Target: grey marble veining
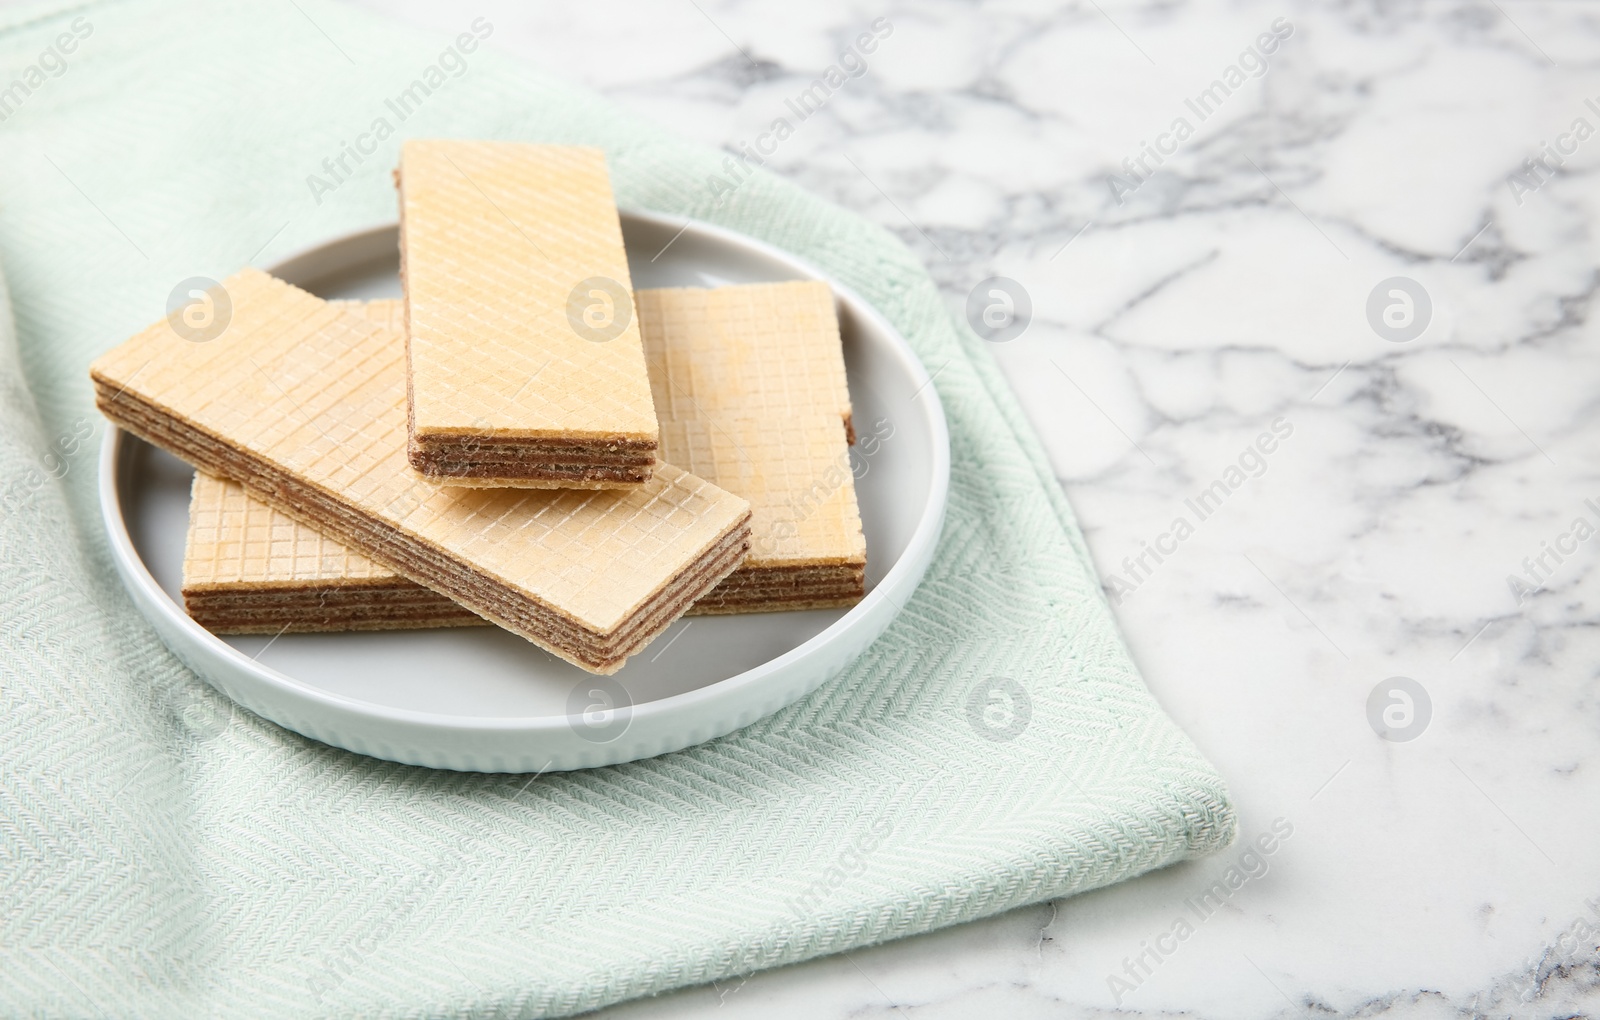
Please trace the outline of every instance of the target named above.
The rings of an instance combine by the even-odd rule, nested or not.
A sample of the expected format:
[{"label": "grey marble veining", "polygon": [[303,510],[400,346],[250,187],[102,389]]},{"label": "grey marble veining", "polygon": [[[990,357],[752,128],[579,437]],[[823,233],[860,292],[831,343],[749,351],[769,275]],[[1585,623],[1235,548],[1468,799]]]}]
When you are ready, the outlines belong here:
[{"label": "grey marble veining", "polygon": [[[1085,896],[890,945],[612,1009],[611,1017],[857,1016],[1530,1017],[1600,1015],[1600,614],[1600,366],[1590,314],[1595,289],[1600,123],[1600,8],[1580,3],[1447,2],[1243,3],[696,3],[544,5],[372,1],[407,20],[450,31],[481,12],[497,26],[492,43],[587,85],[691,138],[737,152],[881,17],[890,30],[864,64],[770,153],[767,168],[885,225],[923,258],[959,316],[980,279],[1007,276],[1027,290],[1034,315],[1022,337],[991,347],[1047,445],[1153,692],[1225,773],[1242,813],[1241,843],[1228,853]],[[1426,326],[1412,340],[1385,340],[1373,321],[1421,321],[1416,300],[1375,288],[1398,276],[1427,296]]]}]

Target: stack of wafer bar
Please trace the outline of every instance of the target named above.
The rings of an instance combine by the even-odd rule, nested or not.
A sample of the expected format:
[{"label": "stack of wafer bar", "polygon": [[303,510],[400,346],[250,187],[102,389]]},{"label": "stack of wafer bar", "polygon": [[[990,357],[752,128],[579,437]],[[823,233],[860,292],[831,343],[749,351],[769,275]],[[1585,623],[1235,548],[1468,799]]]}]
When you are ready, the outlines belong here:
[{"label": "stack of wafer bar", "polygon": [[99,405],[115,423],[197,464],[183,585],[190,615],[218,632],[380,629],[495,622],[594,672],[611,673],[685,611],[723,613],[849,605],[863,595],[865,550],[848,456],[854,430],[832,294],[816,282],[633,292],[603,154],[593,149],[483,142],[406,142],[400,170],[402,302],[326,302],[250,269],[225,281],[233,317],[216,340],[190,343],[164,321],[147,329],[91,366]]},{"label": "stack of wafer bar", "polygon": [[[656,405],[662,414],[663,456],[752,503],[752,551],[743,564],[690,610],[691,614],[769,611],[848,606],[863,594],[865,553],[846,442],[851,410],[831,290],[823,283],[752,284],[718,289],[641,290],[635,293]],[[186,568],[184,595],[191,614],[224,592],[234,599],[250,598],[259,588],[279,593],[281,612],[264,611],[250,630],[342,630],[349,615],[333,607],[368,590],[372,596],[359,610],[368,627],[424,627],[423,616],[442,609],[414,585],[403,612],[379,585],[407,583],[377,567],[349,577],[341,569],[340,544],[299,523],[291,525],[249,496],[224,504],[222,487],[196,485],[191,513],[190,559],[202,558],[212,567],[192,585]],[[255,559],[194,553],[224,514],[240,542],[320,551],[316,562],[303,561],[292,590]],[[349,302],[348,307],[385,324],[401,315],[400,301]],[[370,586],[352,589],[354,579]]]},{"label": "stack of wafer bar", "polygon": [[711,483],[662,462],[648,481],[608,491],[443,487],[413,473],[407,462],[408,401],[404,338],[361,314],[335,306],[253,269],[223,281],[233,312],[224,333],[209,342],[189,342],[162,320],[96,360],[90,368],[98,406],[114,423],[217,476],[236,480],[288,515],[593,673],[613,672],[739,565],[749,548],[749,504]]},{"label": "stack of wafer bar", "polygon": [[455,485],[590,488],[637,485],[649,478],[656,462],[658,430],[636,321],[632,315],[630,274],[603,154],[599,149],[478,141],[410,140],[403,146],[399,173],[402,274],[406,298],[410,394],[409,461],[419,472]]}]

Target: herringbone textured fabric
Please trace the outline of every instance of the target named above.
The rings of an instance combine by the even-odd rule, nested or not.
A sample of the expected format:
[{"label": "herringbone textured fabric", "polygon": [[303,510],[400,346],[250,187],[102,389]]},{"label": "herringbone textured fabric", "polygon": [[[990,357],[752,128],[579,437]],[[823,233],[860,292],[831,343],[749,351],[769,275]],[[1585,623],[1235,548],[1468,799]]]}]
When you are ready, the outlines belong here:
[{"label": "herringbone textured fabric", "polygon": [[[1112,883],[1226,845],[1236,825],[1222,780],[1147,693],[1117,631],[1064,498],[981,341],[953,325],[933,283],[889,235],[770,176],[756,175],[718,207],[704,185],[722,159],[479,48],[460,77],[429,72],[451,40],[411,33],[333,3],[131,2],[0,13],[0,82],[18,77],[78,17],[93,32],[0,123],[0,299],[0,837],[0,1016],[549,1016],[881,941]],[[110,567],[97,510],[93,462],[103,430],[91,403],[87,362],[158,317],[176,283],[198,275],[216,278],[341,232],[393,220],[396,144],[401,135],[505,138],[603,147],[621,203],[710,219],[799,253],[871,300],[918,348],[951,419],[953,470],[949,515],[935,564],[891,630],[837,681],[770,719],[684,753],[592,772],[538,777],[459,775],[390,764],[323,747],[232,708],[169,655],[130,603]],[[400,119],[385,102],[415,80],[443,81]],[[393,130],[372,155],[338,158],[384,116]]]}]

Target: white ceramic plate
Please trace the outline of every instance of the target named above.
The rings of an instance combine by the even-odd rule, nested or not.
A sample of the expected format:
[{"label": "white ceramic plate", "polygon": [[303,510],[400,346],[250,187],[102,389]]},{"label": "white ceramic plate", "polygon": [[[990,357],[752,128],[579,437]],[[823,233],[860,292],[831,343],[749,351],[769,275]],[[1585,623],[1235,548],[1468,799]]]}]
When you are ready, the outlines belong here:
[{"label": "white ceramic plate", "polygon": [[[687,618],[679,621],[611,678],[594,677],[499,627],[217,638],[190,620],[181,609],[181,568],[192,468],[116,428],[108,430],[100,465],[101,507],[118,568],[135,601],[179,659],[239,705],[303,735],[359,753],[411,764],[468,771],[525,772],[593,767],[662,754],[714,738],[771,714],[836,676],[884,631],[919,583],[931,559],[943,520],[949,473],[948,435],[940,403],[926,371],[892,325],[846,288],[828,279],[837,297],[858,440],[852,456],[868,551],[867,598],[852,609]],[[622,222],[635,287],[720,284],[827,277],[798,259],[755,240],[699,222],[624,211]],[[327,298],[399,297],[396,231],[391,227],[343,237],[269,267],[274,274]]]}]

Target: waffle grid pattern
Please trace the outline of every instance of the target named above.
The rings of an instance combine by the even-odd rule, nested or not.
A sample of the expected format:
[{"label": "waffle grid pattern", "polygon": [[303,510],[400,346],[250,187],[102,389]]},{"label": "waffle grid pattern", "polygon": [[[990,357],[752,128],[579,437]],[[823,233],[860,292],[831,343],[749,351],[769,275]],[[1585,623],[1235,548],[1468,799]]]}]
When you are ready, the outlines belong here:
[{"label": "waffle grid pattern", "polygon": [[750,417],[834,407],[847,422],[852,415],[833,294],[827,284],[818,280],[716,287],[641,289],[635,296],[657,413],[662,420],[692,420],[732,415]]},{"label": "waffle grid pattern", "polygon": [[618,437],[654,440],[657,429],[636,316],[628,309],[610,308],[610,315],[628,314],[627,326],[612,340],[598,343],[578,336],[568,318],[569,298],[581,282],[598,277],[616,281],[626,293],[631,291],[630,275],[603,153],[598,149],[489,142],[411,140],[402,149],[401,180],[405,287],[407,295],[414,427],[417,436]]},{"label": "waffle grid pattern", "polygon": [[752,506],[752,551],[743,568],[865,562],[866,551],[847,448],[837,415],[826,412],[668,421],[662,423],[663,457],[747,500]]},{"label": "waffle grid pattern", "polygon": [[396,577],[395,573],[345,544],[299,522],[249,493],[242,484],[198,471],[193,484],[183,570],[184,591],[238,587],[329,585],[357,581],[385,581]]},{"label": "waffle grid pattern", "polygon": [[831,289],[819,280],[711,288],[644,289],[636,293],[647,357],[661,415],[663,458],[698,464],[708,479],[750,500],[752,507],[752,552],[743,569],[833,563],[864,566],[866,553],[846,438],[850,409],[839,330]]}]

